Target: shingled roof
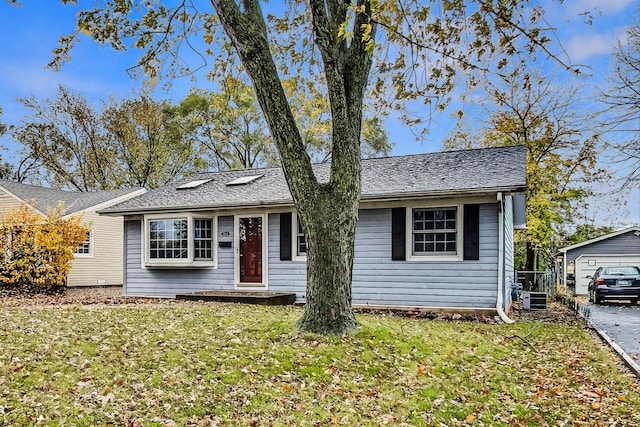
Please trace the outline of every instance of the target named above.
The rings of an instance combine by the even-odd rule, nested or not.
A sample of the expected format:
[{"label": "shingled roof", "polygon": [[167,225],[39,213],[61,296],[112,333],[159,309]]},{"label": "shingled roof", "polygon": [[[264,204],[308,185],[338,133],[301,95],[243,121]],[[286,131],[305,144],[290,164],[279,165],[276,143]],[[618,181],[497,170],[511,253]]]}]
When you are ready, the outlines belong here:
[{"label": "shingled roof", "polygon": [[72,214],[94,206],[100,205],[109,201],[134,192],[139,192],[141,189],[123,189],[106,191],[88,192],[78,192],[59,190],[13,182],[4,180],[0,180],[0,188],[12,194],[35,209],[44,214],[51,208],[55,208],[59,202],[64,202],[65,214]]},{"label": "shingled roof", "polygon": [[[499,191],[524,191],[526,184],[526,150],[523,146],[467,150],[367,159],[362,161],[362,200],[381,200],[393,198],[406,198],[454,194],[474,194]],[[293,205],[292,199],[281,167],[249,170],[199,173],[177,183],[159,188],[100,211],[109,214],[128,214],[182,210],[193,210],[256,206]],[[330,164],[314,164],[314,172],[320,181],[328,181]],[[230,181],[249,176],[260,177],[244,185],[227,185]],[[178,189],[190,183],[195,183],[192,188]]]}]

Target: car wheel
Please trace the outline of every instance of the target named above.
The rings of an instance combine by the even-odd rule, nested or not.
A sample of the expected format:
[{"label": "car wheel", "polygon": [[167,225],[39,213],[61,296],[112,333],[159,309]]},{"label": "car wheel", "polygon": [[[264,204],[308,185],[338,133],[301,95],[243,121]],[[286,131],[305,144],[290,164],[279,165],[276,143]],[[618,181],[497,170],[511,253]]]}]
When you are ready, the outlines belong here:
[{"label": "car wheel", "polygon": [[598,304],[603,304],[604,302],[604,298],[598,295],[596,291],[594,298],[597,305]]},{"label": "car wheel", "polygon": [[631,299],[631,304],[633,305],[637,305],[638,301],[638,299]]},{"label": "car wheel", "polygon": [[591,291],[588,292],[589,300],[587,300],[591,303],[595,302],[594,295],[593,297],[593,292]]}]

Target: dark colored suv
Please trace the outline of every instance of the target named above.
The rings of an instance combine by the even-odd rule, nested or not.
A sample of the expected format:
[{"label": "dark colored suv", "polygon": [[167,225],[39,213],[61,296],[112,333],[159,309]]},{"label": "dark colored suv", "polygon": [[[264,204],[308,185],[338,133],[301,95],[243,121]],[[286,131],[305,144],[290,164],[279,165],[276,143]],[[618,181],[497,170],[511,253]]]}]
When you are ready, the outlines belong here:
[{"label": "dark colored suv", "polygon": [[636,304],[640,298],[640,268],[637,266],[602,266],[597,269],[593,276],[586,276],[591,279],[588,286],[589,298],[589,302],[601,303],[608,299],[626,299],[630,300],[632,304]]}]

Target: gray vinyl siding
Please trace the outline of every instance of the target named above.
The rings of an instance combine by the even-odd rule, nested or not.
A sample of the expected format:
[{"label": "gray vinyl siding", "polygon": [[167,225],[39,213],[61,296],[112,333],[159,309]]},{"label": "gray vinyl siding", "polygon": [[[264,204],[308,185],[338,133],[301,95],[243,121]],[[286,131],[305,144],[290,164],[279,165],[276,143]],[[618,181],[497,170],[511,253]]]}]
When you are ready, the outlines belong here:
[{"label": "gray vinyl siding", "polygon": [[635,236],[636,230],[630,230],[629,232],[619,235],[571,250],[567,251],[567,263],[574,261],[581,255],[585,254],[592,255],[631,255],[640,254],[640,236]]},{"label": "gray vinyl siding", "polygon": [[[278,292],[296,293],[296,298],[297,302],[302,302],[306,301],[306,262],[302,261],[280,261],[280,214],[270,214],[268,217],[268,225],[269,229],[268,238],[268,283],[269,291]],[[295,246],[291,250],[295,252]]]},{"label": "gray vinyl siding", "polygon": [[[391,209],[369,209],[360,211],[356,235],[352,296],[354,304],[396,306],[429,307],[494,308],[497,296],[497,271],[498,237],[497,204],[480,206],[480,259],[476,261],[427,262],[421,261],[391,261]],[[269,217],[269,291],[296,292],[299,303],[304,301],[306,270],[306,262],[279,261],[279,215],[275,214]]]},{"label": "gray vinyl siding", "polygon": [[[354,304],[381,306],[493,308],[497,299],[498,213],[496,204],[480,205],[480,259],[476,261],[391,261],[391,208],[361,210],[356,235],[352,295]],[[146,268],[142,266],[141,250],[142,238],[141,234],[142,220],[125,220],[126,261],[126,295],[171,297],[181,293],[210,290],[234,290],[234,248],[218,248],[218,268]],[[268,214],[268,291],[296,293],[298,302],[304,302],[306,290],[306,261],[280,261],[280,214]],[[220,240],[233,241],[233,216],[218,217],[218,235]],[[459,230],[460,239],[464,233]]]},{"label": "gray vinyl siding", "polygon": [[514,215],[513,196],[506,196],[505,200],[503,213],[504,217],[503,225],[504,231],[504,308],[510,307],[511,302],[511,285],[515,282],[514,259],[514,232],[513,219]]},{"label": "gray vinyl siding", "polygon": [[[176,294],[209,290],[234,290],[234,285],[234,257],[233,248],[218,248],[218,268],[146,268],[142,266],[142,237],[141,232],[142,220],[125,220],[125,235],[126,249],[125,274],[126,282],[124,290],[125,295],[134,296],[161,297],[174,297]],[[233,240],[233,216],[218,217],[218,235],[230,233],[220,240]]]}]

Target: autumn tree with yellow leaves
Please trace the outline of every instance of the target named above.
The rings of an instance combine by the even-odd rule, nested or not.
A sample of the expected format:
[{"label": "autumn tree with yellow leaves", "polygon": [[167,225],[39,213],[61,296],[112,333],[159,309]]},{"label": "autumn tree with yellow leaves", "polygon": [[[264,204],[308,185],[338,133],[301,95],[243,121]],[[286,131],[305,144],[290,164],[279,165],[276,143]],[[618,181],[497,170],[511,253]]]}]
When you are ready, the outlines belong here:
[{"label": "autumn tree with yellow leaves", "polygon": [[[526,213],[527,229],[516,233],[516,267],[529,271],[544,268],[553,255],[555,238],[560,225],[573,222],[577,209],[591,193],[591,184],[607,178],[608,174],[597,166],[598,153],[602,143],[600,132],[592,126],[593,116],[581,106],[578,87],[563,86],[529,71],[521,77],[516,76],[506,85],[485,84],[486,97],[478,114],[483,117],[462,117],[457,130],[448,137],[443,145],[444,150],[523,145],[527,151],[526,177],[527,181],[526,198],[527,202]],[[470,129],[464,125],[473,119],[474,123],[482,123],[480,129]]]},{"label": "autumn tree with yellow leaves", "polygon": [[12,209],[0,220],[0,287],[28,291],[45,291],[59,289],[65,286],[74,252],[78,245],[85,240],[88,230],[81,224],[82,218],[78,216],[65,217],[63,204],[59,204],[55,209],[49,209],[44,219],[28,207],[24,205],[18,209]]}]

